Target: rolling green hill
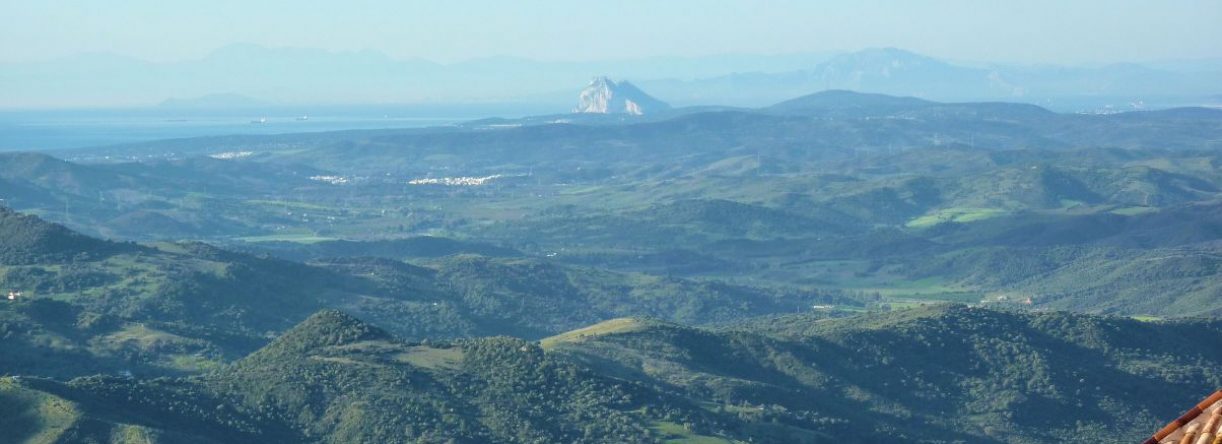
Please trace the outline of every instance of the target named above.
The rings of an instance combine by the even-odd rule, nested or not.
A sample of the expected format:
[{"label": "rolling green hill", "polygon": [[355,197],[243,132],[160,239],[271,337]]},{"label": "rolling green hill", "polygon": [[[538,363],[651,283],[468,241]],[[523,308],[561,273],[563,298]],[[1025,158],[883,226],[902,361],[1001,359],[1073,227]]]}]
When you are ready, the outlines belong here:
[{"label": "rolling green hill", "polygon": [[[777,290],[568,266],[538,259],[498,258],[471,255],[439,256],[416,265],[385,258],[347,257],[323,259],[307,264],[226,251],[206,244],[189,242],[142,245],[97,240],[40,219],[0,209],[0,249],[5,260],[0,266],[0,288],[22,291],[23,296],[15,301],[0,300],[0,374],[67,376],[130,371],[142,375],[199,373],[248,353],[313,312],[325,308],[344,308],[407,338],[446,338],[507,334],[536,339],[614,316],[648,316],[693,323],[719,322],[770,313],[791,311],[821,301],[860,306],[855,297],[837,292]],[[481,247],[492,253],[509,250]]]},{"label": "rolling green hill", "polygon": [[[197,378],[174,380],[127,380],[115,378],[81,378],[63,384],[40,380],[4,380],[0,396],[18,418],[28,418],[17,436],[34,439],[59,433],[59,426],[101,416],[130,423],[137,430],[172,430],[197,442],[374,442],[397,443],[426,442],[656,442],[658,436],[647,427],[657,421],[715,420],[683,401],[610,379],[545,355],[537,345],[512,338],[471,339],[449,343],[405,343],[380,330],[337,311],[322,311],[309,318],[262,349],[228,367]],[[64,402],[68,411],[60,415],[35,403]],[[184,442],[148,432],[149,442]],[[133,407],[105,413],[106,406],[133,405]]]},{"label": "rolling green hill", "polygon": [[1072,443],[1137,441],[1199,396],[1222,384],[1215,368],[1222,363],[1222,325],[1216,320],[1153,322],[1060,313],[1020,313],[947,305],[832,319],[801,315],[748,321],[716,331],[633,317],[604,322],[533,343],[507,337],[408,342],[334,309],[316,313],[266,346],[235,363],[196,377],[144,379],[89,377],[63,382],[26,378],[0,378],[0,400],[17,438],[31,442],[67,436],[133,436],[151,442],[661,442],[784,443],[905,441],[909,442]]},{"label": "rolling green hill", "polygon": [[[554,353],[630,380],[693,397],[720,411],[814,431],[842,429],[835,436],[849,443],[878,432],[905,441],[942,442],[1118,442],[1139,440],[1179,412],[1180,406],[1222,383],[1215,369],[1221,359],[1222,326],[1215,319],[1153,324],[1118,318],[1103,318],[1057,313],[1024,314],[950,305],[925,307],[885,314],[826,320],[803,316],[772,318],[718,332],[658,323],[575,332],[545,342]],[[1180,335],[1190,335],[1200,341],[1181,342]]]},{"label": "rolling green hill", "polygon": [[101,258],[118,253],[140,251],[133,245],[108,242],[85,236],[70,230],[60,225],[47,223],[33,216],[23,215],[4,207],[0,207],[0,232],[3,236],[0,246],[0,263],[13,265],[45,263],[64,263],[79,259]]}]

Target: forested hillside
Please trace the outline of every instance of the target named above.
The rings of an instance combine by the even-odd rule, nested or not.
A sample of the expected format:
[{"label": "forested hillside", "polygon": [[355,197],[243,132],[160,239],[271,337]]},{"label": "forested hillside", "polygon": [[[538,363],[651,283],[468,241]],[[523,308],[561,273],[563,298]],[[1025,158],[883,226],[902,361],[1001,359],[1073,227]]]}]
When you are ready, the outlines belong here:
[{"label": "forested hillside", "polygon": [[1058,313],[1028,314],[946,305],[840,319],[795,316],[748,322],[715,331],[650,320],[626,318],[597,324],[535,343],[506,337],[435,341],[405,341],[334,309],[318,312],[250,356],[198,376],[178,379],[80,378],[65,382],[25,378],[0,379],[6,429],[18,436],[68,440],[119,435],[119,442],[684,442],[877,442],[881,441],[1033,443],[1138,441],[1202,392],[1222,384],[1222,325],[1216,319],[1157,323]]},{"label": "forested hillside", "polygon": [[1181,410],[1182,405],[1222,384],[1222,374],[1215,370],[1222,359],[1222,324],[1213,319],[1150,324],[1124,319],[1053,313],[1026,314],[942,304],[879,315],[824,320],[804,315],[768,319],[714,331],[640,320],[614,321],[543,342],[550,351],[621,377],[713,404],[713,409],[756,421],[827,433],[847,442],[871,442],[884,436],[905,441],[940,442],[1137,442]]},{"label": "forested hillside", "polygon": [[319,309],[342,308],[365,316],[382,327],[408,338],[454,338],[508,333],[533,340],[615,316],[650,316],[691,323],[723,322],[762,314],[799,310],[813,303],[865,304],[855,295],[834,291],[788,291],[569,266],[536,259],[497,258],[473,255],[439,256],[415,265],[385,258],[337,257],[304,263],[231,252],[200,243],[156,243],[145,246],[94,239],[33,217],[5,210],[0,215],[0,248],[6,259],[0,266],[0,287],[23,293],[16,301],[0,301],[1,373],[52,376],[129,372],[144,375],[198,373],[243,356]]}]

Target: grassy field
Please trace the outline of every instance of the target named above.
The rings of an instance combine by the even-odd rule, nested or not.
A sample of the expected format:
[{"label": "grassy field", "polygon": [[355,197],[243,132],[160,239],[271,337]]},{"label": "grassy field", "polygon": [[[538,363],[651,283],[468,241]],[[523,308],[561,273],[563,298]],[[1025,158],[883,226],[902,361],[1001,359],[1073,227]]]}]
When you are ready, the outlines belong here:
[{"label": "grassy field", "polygon": [[663,436],[664,442],[668,444],[733,444],[736,442],[727,439],[693,433],[678,423],[660,421],[653,424],[652,430]]},{"label": "grassy field", "polygon": [[640,320],[629,318],[620,318],[606,321],[583,328],[571,331],[547,338],[540,341],[540,346],[546,349],[553,347],[560,343],[577,342],[588,336],[595,336],[616,333],[622,333],[640,330],[644,325]]},{"label": "grassy field", "polygon": [[1163,317],[1143,315],[1136,315],[1131,317],[1132,319],[1143,322],[1158,322],[1163,320]]},{"label": "grassy field", "polygon": [[886,282],[881,285],[866,286],[854,288],[859,290],[878,293],[884,297],[946,300],[964,302],[967,297],[966,302],[971,302],[979,299],[979,293],[963,287],[945,282],[945,278],[934,276],[913,280],[898,280]]},{"label": "grassy field", "polygon": [[264,207],[277,207],[289,209],[320,211],[330,211],[334,209],[327,206],[306,202],[297,201],[269,200],[248,200],[243,203],[248,205]]},{"label": "grassy field", "polygon": [[416,367],[431,369],[456,369],[461,366],[464,355],[461,349],[457,348],[439,348],[424,346],[415,346],[410,348],[407,352],[395,356],[395,361],[404,362]]},{"label": "grassy field", "polygon": [[942,277],[934,276],[917,279],[911,279],[900,270],[890,267],[873,267],[870,261],[856,260],[828,260],[786,264],[779,264],[773,268],[780,271],[773,275],[763,276],[780,280],[800,278],[800,282],[817,287],[877,293],[884,297],[903,297],[929,299],[942,295],[948,300],[961,301],[965,298],[976,297],[976,290],[945,281]]},{"label": "grassy field", "polygon": [[81,413],[75,404],[64,399],[26,388],[14,378],[0,378],[0,429],[3,441],[28,444],[60,443],[64,432],[73,427],[81,417]]},{"label": "grassy field", "polygon": [[910,228],[924,228],[947,222],[966,223],[1004,216],[1008,212],[1001,209],[989,208],[953,207],[934,211],[934,212],[913,219],[906,223],[906,226]]},{"label": "grassy field", "polygon": [[317,235],[313,233],[299,233],[281,233],[268,235],[239,237],[238,240],[251,243],[280,241],[307,244],[336,240],[338,238]]}]

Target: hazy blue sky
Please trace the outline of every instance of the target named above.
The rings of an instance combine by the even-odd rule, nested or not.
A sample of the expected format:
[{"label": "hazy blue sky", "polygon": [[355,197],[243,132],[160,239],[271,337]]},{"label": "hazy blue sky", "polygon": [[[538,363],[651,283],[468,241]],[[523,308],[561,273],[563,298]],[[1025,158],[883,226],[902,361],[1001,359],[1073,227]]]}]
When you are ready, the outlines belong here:
[{"label": "hazy blue sky", "polygon": [[512,55],[548,60],[591,60],[663,55],[700,55],[724,53],[783,53],[895,46],[944,58],[1032,63],[1112,62],[1178,58],[1222,57],[1222,0],[1042,0],[826,1],[760,0],[613,0],[591,1],[489,0],[404,1],[112,0],[7,0],[0,8],[0,63],[44,60],[82,52],[109,52],[157,61],[198,58],[221,46],[236,42],[343,50],[374,49],[398,58],[419,57],[445,62],[496,55]]}]

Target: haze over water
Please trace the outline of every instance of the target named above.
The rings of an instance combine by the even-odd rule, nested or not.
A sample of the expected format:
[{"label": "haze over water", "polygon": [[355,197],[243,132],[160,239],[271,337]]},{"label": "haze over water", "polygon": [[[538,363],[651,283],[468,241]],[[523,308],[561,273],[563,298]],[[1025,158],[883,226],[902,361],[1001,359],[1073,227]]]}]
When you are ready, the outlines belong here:
[{"label": "haze over water", "polygon": [[382,107],[377,106],[248,108],[209,110],[169,110],[163,109],[16,111],[0,112],[0,151],[36,151],[79,148],[177,138],[230,135],[255,135],[371,129],[397,129],[442,126],[492,116],[515,117],[539,110],[531,106],[509,106],[453,105],[443,106]]}]

